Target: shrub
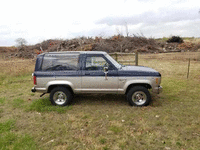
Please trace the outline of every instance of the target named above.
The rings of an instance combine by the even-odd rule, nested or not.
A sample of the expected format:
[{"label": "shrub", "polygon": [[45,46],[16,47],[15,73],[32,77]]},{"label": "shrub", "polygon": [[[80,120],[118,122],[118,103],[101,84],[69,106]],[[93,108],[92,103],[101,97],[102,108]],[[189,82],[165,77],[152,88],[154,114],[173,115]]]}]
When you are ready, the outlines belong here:
[{"label": "shrub", "polygon": [[166,41],[169,43],[174,43],[172,42],[183,43],[184,42],[182,38],[178,36],[173,36]]}]

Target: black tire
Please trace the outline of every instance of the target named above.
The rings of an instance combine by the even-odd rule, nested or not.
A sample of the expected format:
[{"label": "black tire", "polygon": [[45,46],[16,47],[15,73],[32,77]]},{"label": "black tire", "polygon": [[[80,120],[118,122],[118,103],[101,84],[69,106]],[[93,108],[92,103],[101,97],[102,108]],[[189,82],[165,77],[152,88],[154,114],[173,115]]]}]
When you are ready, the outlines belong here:
[{"label": "black tire", "polygon": [[53,89],[50,94],[50,100],[53,105],[64,106],[65,106],[70,104],[73,98],[73,95],[72,94],[67,88],[63,87],[57,87]]},{"label": "black tire", "polygon": [[151,96],[147,88],[146,88],[142,86],[135,86],[133,87],[128,91],[127,95],[127,99],[130,105],[133,106],[145,106],[149,105],[149,104],[151,101]]}]

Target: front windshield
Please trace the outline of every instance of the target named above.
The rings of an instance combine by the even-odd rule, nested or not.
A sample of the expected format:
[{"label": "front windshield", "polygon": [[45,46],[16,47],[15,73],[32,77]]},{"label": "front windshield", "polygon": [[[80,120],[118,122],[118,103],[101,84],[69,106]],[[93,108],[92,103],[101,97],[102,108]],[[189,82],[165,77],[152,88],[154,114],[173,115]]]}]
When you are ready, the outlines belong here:
[{"label": "front windshield", "polygon": [[106,57],[119,69],[122,67],[117,61],[113,59],[110,55],[106,54]]}]

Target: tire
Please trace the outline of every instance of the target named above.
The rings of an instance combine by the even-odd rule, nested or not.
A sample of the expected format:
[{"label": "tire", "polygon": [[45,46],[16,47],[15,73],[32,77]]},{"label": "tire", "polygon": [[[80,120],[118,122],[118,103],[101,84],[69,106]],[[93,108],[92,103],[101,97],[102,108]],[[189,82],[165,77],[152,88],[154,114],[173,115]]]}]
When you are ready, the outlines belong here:
[{"label": "tire", "polygon": [[142,107],[140,106],[145,106],[149,105],[149,104],[151,101],[151,96],[147,88],[146,88],[142,86],[136,86],[132,87],[128,92],[127,95],[127,99],[130,105],[133,106],[137,106]]},{"label": "tire", "polygon": [[57,87],[53,89],[50,94],[50,100],[53,105],[64,106],[65,106],[70,104],[73,98],[73,95],[72,94],[67,88],[63,87]]}]

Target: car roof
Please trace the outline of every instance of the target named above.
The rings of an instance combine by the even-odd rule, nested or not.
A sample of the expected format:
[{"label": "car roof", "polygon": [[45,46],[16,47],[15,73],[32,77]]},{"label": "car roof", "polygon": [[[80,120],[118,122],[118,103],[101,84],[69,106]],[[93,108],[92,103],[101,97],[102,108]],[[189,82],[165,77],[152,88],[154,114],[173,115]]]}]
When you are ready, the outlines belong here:
[{"label": "car roof", "polygon": [[108,54],[106,52],[102,51],[60,51],[58,52],[48,52],[44,54]]}]

